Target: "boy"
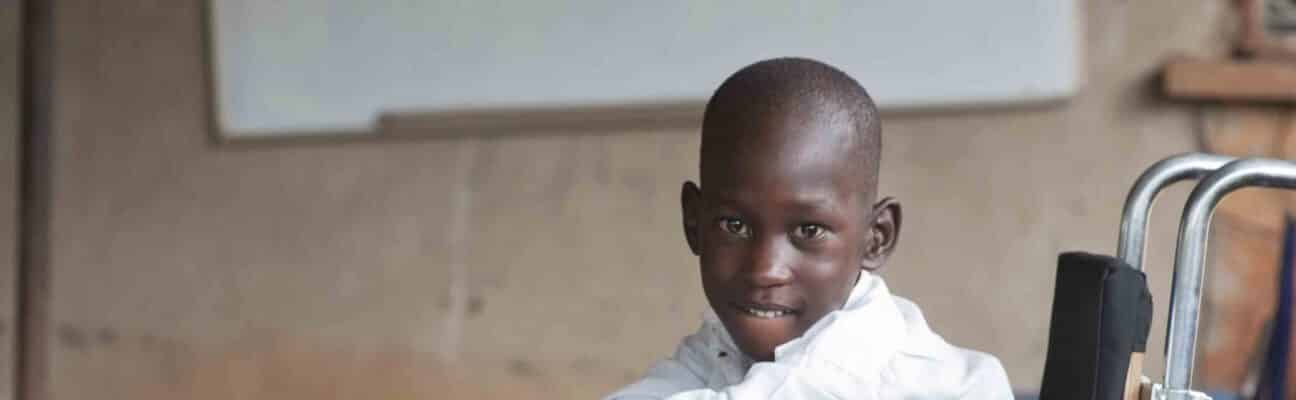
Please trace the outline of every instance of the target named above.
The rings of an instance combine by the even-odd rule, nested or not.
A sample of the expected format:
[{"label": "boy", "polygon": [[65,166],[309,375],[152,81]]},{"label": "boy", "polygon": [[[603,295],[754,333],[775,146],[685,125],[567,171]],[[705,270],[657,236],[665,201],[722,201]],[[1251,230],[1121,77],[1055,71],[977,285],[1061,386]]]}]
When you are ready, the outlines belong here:
[{"label": "boy", "polygon": [[707,104],[702,129],[700,185],[686,181],[682,191],[683,227],[689,247],[700,260],[702,285],[711,309],[700,331],[684,339],[674,356],[653,366],[645,378],[611,395],[608,399],[1012,399],[1003,366],[992,356],[954,347],[929,330],[918,308],[912,302],[891,295],[881,278],[871,274],[882,267],[896,245],[901,223],[901,205],[891,197],[876,200],[881,141],[879,113],[864,88],[842,71],[813,60],[786,58],[762,61],[739,70],[720,86]]}]

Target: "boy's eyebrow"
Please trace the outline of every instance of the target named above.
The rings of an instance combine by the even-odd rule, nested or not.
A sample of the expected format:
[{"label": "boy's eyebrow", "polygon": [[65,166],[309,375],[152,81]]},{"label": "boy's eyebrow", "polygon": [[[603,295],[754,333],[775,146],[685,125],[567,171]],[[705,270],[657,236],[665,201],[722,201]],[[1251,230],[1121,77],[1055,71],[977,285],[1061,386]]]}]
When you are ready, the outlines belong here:
[{"label": "boy's eyebrow", "polygon": [[797,209],[802,211],[817,212],[837,212],[840,208],[840,204],[830,197],[826,196],[809,196],[792,200],[792,206]]},{"label": "boy's eyebrow", "polygon": [[727,192],[711,191],[708,196],[713,204],[726,205],[741,205],[745,203],[741,200],[741,196],[737,196]]},{"label": "boy's eyebrow", "polygon": [[[803,211],[835,211],[839,210],[841,205],[830,195],[826,193],[809,193],[796,195],[782,204]],[[743,197],[751,197],[756,201],[760,201],[765,198],[753,194],[746,196],[740,193],[731,193],[727,191],[717,191],[712,193],[712,200],[722,205],[727,205],[744,206],[748,204]]]},{"label": "boy's eyebrow", "polygon": [[795,199],[791,202],[799,207],[817,208],[832,207],[836,205],[832,198],[825,196],[806,196],[804,197]]}]

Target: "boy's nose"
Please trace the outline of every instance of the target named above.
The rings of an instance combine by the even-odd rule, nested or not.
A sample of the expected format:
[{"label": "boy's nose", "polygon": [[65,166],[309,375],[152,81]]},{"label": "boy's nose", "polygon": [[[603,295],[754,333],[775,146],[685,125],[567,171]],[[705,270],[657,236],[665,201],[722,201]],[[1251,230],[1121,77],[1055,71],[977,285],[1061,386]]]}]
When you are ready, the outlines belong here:
[{"label": "boy's nose", "polygon": [[747,278],[754,287],[770,287],[784,285],[791,281],[793,275],[791,265],[795,250],[788,244],[774,238],[770,238],[761,241],[754,247],[750,257],[749,268],[746,272]]}]

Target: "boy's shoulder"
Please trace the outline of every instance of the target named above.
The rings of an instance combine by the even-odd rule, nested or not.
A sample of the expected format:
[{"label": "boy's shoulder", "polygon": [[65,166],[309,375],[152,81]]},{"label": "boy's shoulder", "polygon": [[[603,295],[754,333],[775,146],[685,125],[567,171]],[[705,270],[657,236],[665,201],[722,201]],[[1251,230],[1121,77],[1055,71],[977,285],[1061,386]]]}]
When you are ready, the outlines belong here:
[{"label": "boy's shoulder", "polygon": [[840,372],[861,379],[879,379],[880,387],[901,397],[942,397],[1001,398],[1011,398],[1011,389],[1001,363],[992,355],[952,345],[929,327],[919,307],[911,301],[891,294],[879,278],[863,303],[844,310],[826,327],[807,354],[814,362],[829,364]]},{"label": "boy's shoulder", "polygon": [[901,397],[922,397],[976,394],[976,398],[1012,398],[1011,386],[1001,362],[994,356],[986,353],[953,345],[944,340],[940,335],[930,329],[917,305],[906,299],[895,296],[895,303],[906,321],[908,338],[902,350],[903,354],[892,361],[887,373],[892,388],[903,392]]}]

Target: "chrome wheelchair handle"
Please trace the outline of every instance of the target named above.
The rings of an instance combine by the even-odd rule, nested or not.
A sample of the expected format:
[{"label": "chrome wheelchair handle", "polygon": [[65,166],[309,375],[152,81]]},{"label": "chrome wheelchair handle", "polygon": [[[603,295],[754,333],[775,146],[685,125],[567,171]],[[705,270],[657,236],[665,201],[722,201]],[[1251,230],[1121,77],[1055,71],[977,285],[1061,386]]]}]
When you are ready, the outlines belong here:
[{"label": "chrome wheelchair handle", "polygon": [[1189,179],[1199,179],[1209,173],[1213,172],[1231,161],[1235,161],[1236,157],[1202,153],[1185,153],[1166,158],[1152,165],[1139,176],[1127,196],[1122,215],[1116,256],[1136,270],[1143,270],[1145,241],[1150,211],[1159,192],[1173,183]]},{"label": "chrome wheelchair handle", "polygon": [[1222,198],[1236,189],[1255,186],[1296,189],[1296,162],[1267,159],[1243,159],[1228,163],[1201,181],[1190,194],[1182,216],[1176,252],[1171,304],[1167,336],[1165,387],[1167,391],[1186,391],[1190,389],[1192,376],[1204,274],[1204,266],[1210,225],[1215,207]]}]

